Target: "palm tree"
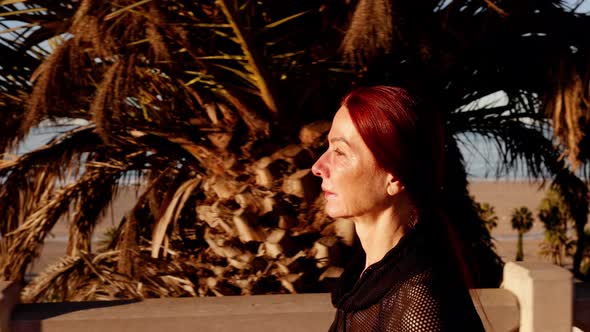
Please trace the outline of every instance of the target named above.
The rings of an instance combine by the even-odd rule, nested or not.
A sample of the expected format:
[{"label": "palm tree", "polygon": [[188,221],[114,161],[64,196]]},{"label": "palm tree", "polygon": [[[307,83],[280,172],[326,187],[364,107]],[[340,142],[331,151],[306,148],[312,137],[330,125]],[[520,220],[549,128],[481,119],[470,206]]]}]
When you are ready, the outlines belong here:
[{"label": "palm tree", "polygon": [[[236,195],[243,194],[251,202],[275,199],[277,204],[276,218],[289,214],[324,225],[319,206],[281,193],[280,182],[263,189],[255,180],[261,161],[280,152],[282,146],[294,141],[303,124],[330,117],[343,93],[355,85],[383,83],[402,85],[414,91],[430,108],[433,122],[444,123],[447,153],[443,184],[448,215],[480,266],[478,286],[497,286],[501,276],[501,260],[492,250],[491,239],[467,192],[467,175],[458,146],[460,134],[473,131],[495,142],[502,157],[501,171],[525,164],[534,177],[571,173],[546,133],[552,123],[573,165],[585,160],[584,120],[587,106],[575,108],[584,97],[581,78],[588,69],[573,64],[587,63],[589,42],[581,32],[590,27],[590,19],[554,1],[503,2],[501,8],[491,2],[429,1],[416,4],[409,1],[363,0],[350,4],[346,0],[304,1],[270,1],[213,0],[193,2],[177,0],[60,1],[28,0],[0,4],[0,23],[5,27],[0,58],[0,107],[10,126],[0,133],[0,148],[8,152],[29,130],[51,119],[81,119],[87,123],[64,133],[44,147],[14,159],[5,158],[0,167],[0,234],[11,253],[0,266],[5,278],[21,278],[52,226],[72,209],[67,259],[34,287],[32,299],[50,291],[48,285],[66,285],[76,278],[83,289],[97,289],[96,278],[118,286],[103,290],[103,297],[144,296],[129,280],[143,279],[142,285],[152,285],[147,294],[154,294],[162,281],[156,277],[164,273],[185,294],[235,293],[236,280],[218,286],[202,282],[220,270],[193,263],[223,258],[224,262],[245,273],[251,246],[240,239],[216,248],[223,232],[236,232]],[[90,239],[98,217],[131,177],[139,177],[144,189],[133,208],[120,223],[108,251],[94,257]],[[281,176],[303,169],[324,146],[311,144],[301,158],[282,155],[297,164],[272,164]],[[488,104],[477,101],[497,91],[505,92],[506,104]],[[217,219],[210,224],[202,220],[206,208],[213,207]],[[163,254],[175,255],[176,266],[157,263]],[[276,285],[277,281],[262,276],[253,283]],[[200,282],[190,279],[192,270],[200,270]],[[56,48],[50,53],[42,46],[47,41]],[[150,266],[141,276],[136,269],[139,265]],[[295,284],[292,273],[283,285]],[[552,111],[553,122],[546,118],[546,111]]]},{"label": "palm tree", "polygon": [[495,207],[486,202],[479,202],[475,201],[475,197],[470,196],[473,201],[474,206],[479,216],[484,223],[489,233],[491,233],[493,229],[497,227],[498,217],[495,212]]},{"label": "palm tree", "polygon": [[564,215],[563,206],[559,206],[556,202],[546,197],[542,202],[538,212],[539,219],[543,222],[545,229],[545,234],[544,241],[541,253],[551,258],[554,264],[562,265],[562,261],[564,246],[567,241],[566,229],[567,218],[567,214]]},{"label": "palm tree", "polygon": [[[587,181],[586,182],[571,172],[562,172],[556,178],[553,185],[560,202],[559,205],[562,214],[564,207],[570,220],[573,220],[577,239],[575,242],[575,251],[573,257],[573,272],[575,276],[584,279],[589,278],[582,273],[581,268],[585,253],[585,249],[588,245],[588,238],[585,231],[585,227],[588,221],[589,206],[590,200]],[[573,241],[567,240],[568,247]]]},{"label": "palm tree", "polygon": [[[529,176],[536,178],[548,178],[565,191],[569,180],[575,178],[575,169],[588,176],[588,135],[582,135],[589,130],[587,81],[589,40],[574,31],[589,24],[590,15],[580,14],[560,1],[505,1],[501,3],[462,1],[431,1],[416,3],[385,0],[360,0],[342,45],[347,57],[363,71],[367,82],[387,82],[411,87],[431,103],[432,108],[441,112],[433,118],[444,121],[447,141],[446,184],[448,213],[456,228],[461,229],[473,239],[489,239],[485,230],[478,228],[477,215],[473,214],[466,191],[466,176],[457,145],[462,133],[475,133],[495,143],[502,160],[497,173],[527,165]],[[580,216],[589,199],[576,190],[584,204],[577,204]],[[489,96],[501,92],[505,102],[494,102]],[[579,225],[585,225],[585,218],[579,217]],[[475,241],[469,250],[480,248]],[[486,249],[482,249],[476,256],[483,257]],[[551,135],[561,144],[556,148]]]},{"label": "palm tree", "polygon": [[[573,242],[569,237],[567,233],[568,229],[568,224],[573,221],[569,209],[570,205],[566,204],[564,198],[556,188],[551,188],[547,193],[545,198],[540,203],[538,214],[539,219],[543,222],[545,229],[545,235],[542,253],[547,256],[551,257],[553,263],[561,265],[563,254],[568,254],[568,249],[572,248]],[[584,238],[582,237],[578,235],[579,238]]]},{"label": "palm tree", "polygon": [[[3,53],[3,102],[18,105],[9,116],[14,130],[8,130],[2,140],[7,148],[46,119],[81,119],[88,123],[63,133],[45,146],[17,158],[3,160],[0,168],[2,207],[2,236],[11,255],[3,255],[2,270],[4,276],[11,279],[23,277],[25,269],[58,219],[73,210],[67,254],[69,258],[47,275],[28,299],[53,298],[46,285],[67,281],[64,273],[74,273],[83,288],[92,288],[77,271],[97,270],[96,265],[108,270],[114,263],[116,273],[134,278],[150,277],[150,272],[136,270],[139,265],[149,266],[150,258],[176,252],[197,255],[205,262],[213,255],[226,260],[240,272],[255,258],[244,243],[225,245],[226,249],[213,249],[215,241],[222,238],[217,225],[209,225],[196,215],[195,207],[208,206],[218,200],[217,212],[231,219],[238,194],[249,197],[248,203],[270,198],[280,206],[294,205],[297,197],[277,196],[270,189],[254,185],[253,162],[280,149],[300,128],[289,126],[292,121],[309,121],[309,112],[294,113],[319,96],[305,81],[337,87],[347,74],[315,47],[324,22],[319,14],[320,4],[295,1],[285,7],[268,2],[239,5],[236,1],[167,2],[159,4],[133,1],[105,2],[86,0],[81,2],[15,1],[1,5],[2,18],[9,17],[21,26],[14,27],[2,22],[12,39],[2,44],[8,52]],[[107,252],[93,258],[90,239],[96,222],[122,186],[137,177],[144,188],[135,206],[120,223]],[[192,268],[159,268],[196,289],[198,282],[190,281]],[[231,286],[203,286],[187,294],[235,293],[236,283]],[[144,296],[131,288],[116,287],[102,291],[109,296]],[[45,39],[57,46],[50,54],[36,51]],[[216,184],[225,183],[233,190],[229,198],[221,197]],[[263,276],[253,281],[255,288],[277,269],[268,265]],[[297,103],[281,102],[291,94],[302,96]],[[324,100],[335,100],[336,90],[323,93]],[[21,63],[13,60],[30,53],[33,60]],[[310,29],[299,32],[292,29],[293,21]],[[196,246],[197,252],[186,253],[186,245]],[[227,232],[237,232],[243,229],[231,224]],[[294,213],[277,207],[276,214]],[[11,61],[20,71],[4,66]],[[154,277],[163,272],[153,268]],[[324,34],[333,33],[329,24]],[[282,172],[294,172],[291,166]],[[309,208],[310,216],[318,210]],[[313,154],[302,161],[313,160]]]},{"label": "palm tree", "polygon": [[527,207],[523,206],[522,207],[514,209],[511,219],[512,228],[518,231],[518,236],[516,261],[521,261],[524,259],[523,244],[523,234],[527,232],[532,228],[534,219],[531,211]]}]

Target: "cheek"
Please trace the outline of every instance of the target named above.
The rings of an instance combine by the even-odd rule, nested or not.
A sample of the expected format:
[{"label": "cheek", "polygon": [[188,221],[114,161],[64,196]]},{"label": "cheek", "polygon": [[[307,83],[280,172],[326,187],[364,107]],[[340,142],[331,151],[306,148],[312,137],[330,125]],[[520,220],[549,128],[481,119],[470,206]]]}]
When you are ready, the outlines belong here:
[{"label": "cheek", "polygon": [[331,153],[327,156],[325,165],[330,170],[330,176],[335,182],[339,183],[348,181],[354,174],[356,171],[354,165],[354,163],[341,156],[337,156],[335,153]]},{"label": "cheek", "polygon": [[374,202],[382,200],[386,194],[385,178],[381,173],[370,170],[360,170],[354,177],[355,185],[357,193],[361,196],[366,198],[366,199]]},{"label": "cheek", "polygon": [[386,176],[377,170],[369,166],[360,167],[352,167],[341,179],[340,184],[342,185],[341,189],[345,192],[346,200],[351,206],[362,208],[370,208],[370,205],[379,204],[387,198],[386,189]]}]

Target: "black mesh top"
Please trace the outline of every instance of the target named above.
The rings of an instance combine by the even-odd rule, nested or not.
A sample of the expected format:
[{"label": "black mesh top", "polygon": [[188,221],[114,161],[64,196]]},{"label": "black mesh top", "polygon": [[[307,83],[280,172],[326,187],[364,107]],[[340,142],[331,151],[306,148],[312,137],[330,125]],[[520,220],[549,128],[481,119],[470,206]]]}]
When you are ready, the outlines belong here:
[{"label": "black mesh top", "polygon": [[332,301],[337,309],[336,316],[330,328],[329,332],[344,331],[366,332],[379,331],[403,332],[416,331],[484,331],[480,318],[474,306],[468,291],[454,270],[450,268],[440,248],[435,244],[438,240],[428,236],[418,227],[404,236],[397,245],[386,254],[382,260],[372,265],[360,276],[365,264],[365,253],[360,249],[343,273],[336,288],[332,294]]}]

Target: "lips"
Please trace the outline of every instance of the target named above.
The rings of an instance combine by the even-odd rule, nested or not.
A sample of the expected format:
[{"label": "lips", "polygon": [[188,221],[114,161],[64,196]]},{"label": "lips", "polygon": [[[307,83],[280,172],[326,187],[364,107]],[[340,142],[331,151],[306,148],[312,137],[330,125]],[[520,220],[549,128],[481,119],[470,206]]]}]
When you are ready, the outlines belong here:
[{"label": "lips", "polygon": [[325,194],[325,198],[328,199],[330,199],[336,197],[336,194],[327,190],[324,188],[321,189],[323,190]]}]

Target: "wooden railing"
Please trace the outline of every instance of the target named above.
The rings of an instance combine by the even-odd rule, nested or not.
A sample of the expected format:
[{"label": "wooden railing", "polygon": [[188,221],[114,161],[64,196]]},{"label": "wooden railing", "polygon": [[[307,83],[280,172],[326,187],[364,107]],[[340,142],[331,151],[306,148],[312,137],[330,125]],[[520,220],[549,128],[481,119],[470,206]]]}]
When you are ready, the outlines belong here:
[{"label": "wooden railing", "polygon": [[[16,304],[19,286],[12,283],[0,283],[0,332],[43,331],[94,331],[99,332],[114,331],[171,332],[194,331],[277,331],[281,332],[302,331],[327,331],[334,316],[329,294],[268,295],[197,298],[182,298],[148,299],[140,301],[115,301],[29,304]],[[504,281],[501,289],[476,289],[479,301],[484,308],[488,330],[503,331],[539,332],[548,331],[554,332],[567,331],[590,331],[588,327],[590,298],[578,300],[574,317],[572,277],[567,270],[548,264],[507,263],[504,272]],[[482,310],[477,308],[483,318]]]}]

